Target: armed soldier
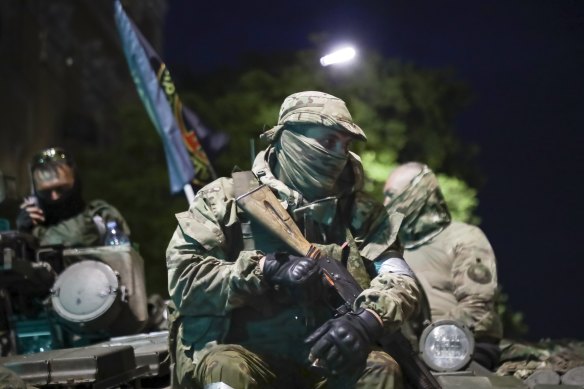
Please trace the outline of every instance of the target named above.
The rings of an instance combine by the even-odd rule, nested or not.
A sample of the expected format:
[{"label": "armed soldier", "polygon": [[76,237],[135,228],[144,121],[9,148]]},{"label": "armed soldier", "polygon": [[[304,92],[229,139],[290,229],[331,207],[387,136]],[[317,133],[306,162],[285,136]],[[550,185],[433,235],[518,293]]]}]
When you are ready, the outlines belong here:
[{"label": "armed soldier", "polygon": [[63,245],[67,247],[85,247],[102,245],[105,231],[105,223],[110,220],[115,220],[129,235],[129,227],[118,210],[114,207],[102,200],[96,200],[86,203],[82,196],[81,181],[76,167],[70,155],[60,148],[46,148],[33,157],[30,168],[34,195],[26,199],[22,204],[16,223],[19,231],[32,233],[38,239],[40,245]]},{"label": "armed soldier", "polygon": [[[366,197],[362,191],[363,170],[358,156],[348,150],[351,141],[366,139],[364,132],[354,123],[343,101],[326,93],[309,91],[293,94],[285,99],[280,110],[278,124],[261,135],[271,144],[256,156],[249,178],[221,178],[201,189],[187,212],[177,214],[178,226],[166,250],[171,305],[170,332],[171,353],[176,361],[175,378],[179,387],[266,388],[307,388],[316,386],[395,388],[402,387],[401,371],[395,361],[374,344],[385,334],[396,332],[416,309],[420,292],[402,255],[397,236],[401,215],[387,217],[382,205]],[[308,241],[325,254],[340,261],[358,282],[359,293],[354,300],[351,312],[335,317],[327,301],[332,292],[323,281],[323,271],[312,258],[289,254],[291,248],[256,221],[260,216],[251,214],[239,207],[236,198],[259,184],[275,194],[286,209],[285,217],[293,219]],[[277,207],[264,203],[277,220]]]},{"label": "armed soldier", "polygon": [[498,343],[502,335],[502,328],[499,316],[495,311],[494,300],[497,284],[496,260],[492,248],[484,234],[478,227],[452,220],[434,173],[425,165],[413,161],[400,166],[390,173],[384,186],[385,204],[391,212],[399,212],[405,216],[398,235],[405,248],[404,256],[418,278],[428,298],[431,311],[432,320],[451,319],[460,321],[473,331],[476,339],[475,360],[490,369],[495,369],[500,354]]}]

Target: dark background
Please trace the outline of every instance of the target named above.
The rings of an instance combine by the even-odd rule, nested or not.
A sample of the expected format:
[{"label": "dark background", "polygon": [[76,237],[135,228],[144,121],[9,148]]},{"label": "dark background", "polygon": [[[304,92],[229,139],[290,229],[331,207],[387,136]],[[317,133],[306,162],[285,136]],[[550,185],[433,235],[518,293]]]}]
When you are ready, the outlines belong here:
[{"label": "dark background", "polygon": [[584,309],[581,302],[584,292],[582,245],[582,192],[584,129],[583,103],[584,76],[584,1],[503,0],[476,2],[461,1],[421,2],[399,1],[331,1],[247,2],[237,5],[221,2],[193,2],[189,0],[172,0],[169,5],[164,32],[164,57],[170,69],[202,74],[219,66],[236,66],[239,56],[250,51],[267,53],[313,47],[308,35],[323,32],[336,39],[330,43],[350,42],[358,48],[374,49],[386,55],[424,67],[454,69],[458,77],[469,84],[475,95],[472,104],[460,116],[455,129],[461,138],[481,147],[477,162],[486,180],[479,190],[481,226],[490,239],[498,258],[499,279],[513,309],[523,312],[530,329],[528,336],[533,339],[570,337],[583,338]]}]

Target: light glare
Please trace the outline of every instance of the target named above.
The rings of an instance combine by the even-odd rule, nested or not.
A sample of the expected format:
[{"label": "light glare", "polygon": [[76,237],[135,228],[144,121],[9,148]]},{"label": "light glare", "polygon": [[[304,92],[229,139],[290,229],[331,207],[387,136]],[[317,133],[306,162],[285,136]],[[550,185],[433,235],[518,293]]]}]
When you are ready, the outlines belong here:
[{"label": "light glare", "polygon": [[472,357],[474,346],[474,339],[472,334],[466,327],[455,321],[451,320],[439,320],[426,327],[423,332],[420,338],[420,351],[422,358],[432,370],[441,372],[456,371],[461,369],[466,366]]},{"label": "light glare", "polygon": [[334,64],[340,63],[347,62],[351,60],[355,57],[356,53],[355,49],[351,47],[346,47],[333,52],[320,58],[320,62],[322,66],[328,66]]}]

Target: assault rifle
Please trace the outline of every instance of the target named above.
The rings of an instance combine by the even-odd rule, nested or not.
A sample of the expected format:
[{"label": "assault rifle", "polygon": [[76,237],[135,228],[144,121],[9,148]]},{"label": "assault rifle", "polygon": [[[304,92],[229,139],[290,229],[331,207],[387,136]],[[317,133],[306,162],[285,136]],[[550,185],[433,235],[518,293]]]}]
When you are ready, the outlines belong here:
[{"label": "assault rifle", "polygon": [[[319,249],[306,240],[293,220],[269,188],[265,184],[237,197],[236,202],[249,216],[283,241],[292,249],[299,254],[317,261],[327,281],[336,291],[343,303],[336,311],[341,315],[350,311],[356,298],[363,290],[358,283],[339,261],[322,255]],[[393,334],[383,335],[379,342],[383,349],[393,357],[402,369],[410,384],[417,389],[441,389],[440,385],[424,363],[417,355],[406,338],[399,331]]]}]

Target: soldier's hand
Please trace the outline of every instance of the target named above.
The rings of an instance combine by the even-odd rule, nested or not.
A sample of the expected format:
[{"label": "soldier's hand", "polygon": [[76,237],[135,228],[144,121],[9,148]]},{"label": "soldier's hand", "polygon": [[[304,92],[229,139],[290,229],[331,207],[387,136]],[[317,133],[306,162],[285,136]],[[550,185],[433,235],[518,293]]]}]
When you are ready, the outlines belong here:
[{"label": "soldier's hand", "polygon": [[351,312],[340,317],[331,319],[321,326],[306,339],[306,343],[314,343],[310,351],[309,360],[319,366],[324,367],[334,374],[343,370],[355,368],[364,364],[371,349],[373,342],[381,336],[383,331],[380,319],[371,311],[362,309],[356,312]]},{"label": "soldier's hand", "polygon": [[270,253],[265,256],[262,270],[265,282],[276,288],[283,288],[289,291],[293,297],[303,301],[313,301],[322,297],[323,283],[322,271],[315,261],[309,258],[296,256],[283,253]]},{"label": "soldier's hand", "polygon": [[29,230],[45,221],[44,213],[42,209],[38,207],[36,201],[31,197],[25,199],[23,203],[20,206],[20,211],[17,217],[16,223],[18,230],[23,231]]}]

